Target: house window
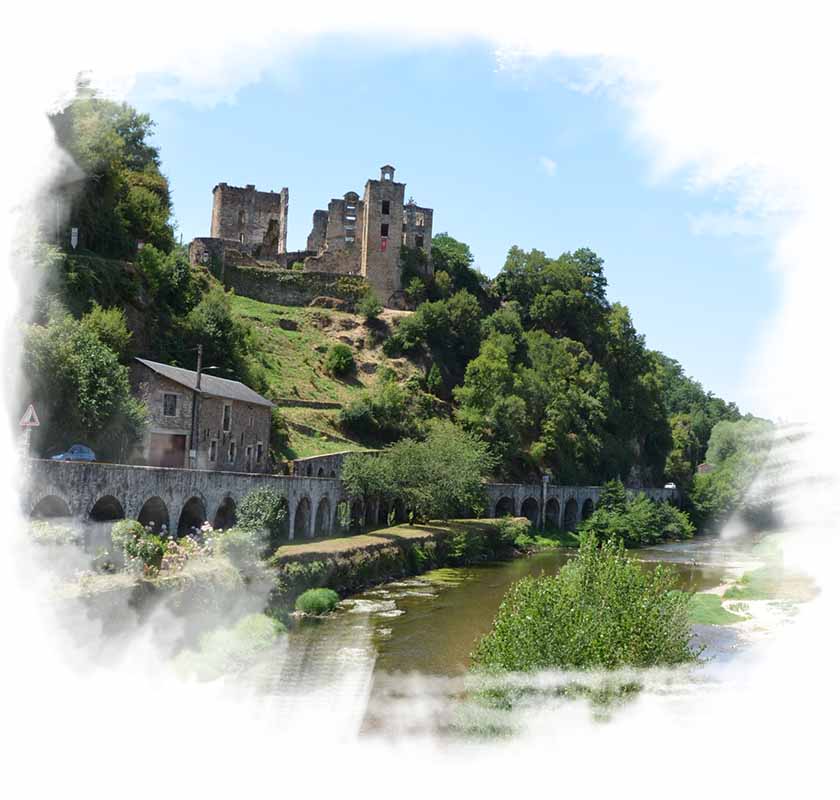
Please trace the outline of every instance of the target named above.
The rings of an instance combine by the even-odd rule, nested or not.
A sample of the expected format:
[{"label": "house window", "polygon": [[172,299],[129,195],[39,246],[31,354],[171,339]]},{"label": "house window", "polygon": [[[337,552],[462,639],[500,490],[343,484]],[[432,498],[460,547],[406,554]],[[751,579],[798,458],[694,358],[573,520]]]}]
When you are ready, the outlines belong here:
[{"label": "house window", "polygon": [[217,440],[211,440],[209,450],[209,463],[215,463],[217,459]]},{"label": "house window", "polygon": [[250,471],[251,467],[252,451],[252,446],[247,446],[245,453],[245,459],[246,471]]},{"label": "house window", "polygon": [[222,427],[223,432],[230,432],[231,428],[231,404],[224,404],[223,408]]},{"label": "house window", "polygon": [[415,238],[415,247],[419,249],[422,249],[424,245],[424,236],[422,235],[416,235]]},{"label": "house window", "polygon": [[381,206],[383,215],[390,215],[390,200],[383,200]]},{"label": "house window", "polygon": [[389,224],[387,223],[382,223],[381,226],[381,237],[386,239],[389,235]]},{"label": "house window", "polygon": [[168,417],[174,417],[177,413],[177,394],[164,393],[163,398],[163,416]]},{"label": "house window", "polygon": [[236,445],[235,441],[231,441],[228,448],[227,458],[228,464],[233,464],[236,459]]},{"label": "house window", "polygon": [[256,446],[256,463],[261,465],[263,457],[263,446],[262,442],[258,442]]}]

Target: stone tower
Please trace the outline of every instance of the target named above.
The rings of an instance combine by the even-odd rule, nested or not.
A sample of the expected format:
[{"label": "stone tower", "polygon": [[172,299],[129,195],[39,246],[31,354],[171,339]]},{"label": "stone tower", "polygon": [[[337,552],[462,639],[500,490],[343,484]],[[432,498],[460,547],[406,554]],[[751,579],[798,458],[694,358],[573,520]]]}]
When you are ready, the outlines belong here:
[{"label": "stone tower", "polygon": [[394,295],[400,291],[400,249],[402,238],[405,184],[394,181],[394,166],[386,165],[381,168],[380,180],[371,179],[366,182],[362,207],[361,230],[361,272],[383,303],[389,306]]},{"label": "stone tower", "polygon": [[248,185],[244,188],[231,186],[220,182],[213,190],[213,205],[210,237],[234,241],[252,247],[256,256],[268,257],[286,252],[289,193],[286,187],[278,193],[257,191],[254,185]]}]

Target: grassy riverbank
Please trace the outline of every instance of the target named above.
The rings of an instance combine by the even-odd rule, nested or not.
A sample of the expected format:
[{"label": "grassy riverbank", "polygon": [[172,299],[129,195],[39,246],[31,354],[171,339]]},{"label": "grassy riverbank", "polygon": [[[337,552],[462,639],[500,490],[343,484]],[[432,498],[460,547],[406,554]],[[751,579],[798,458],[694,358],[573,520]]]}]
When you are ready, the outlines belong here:
[{"label": "grassy riverbank", "polygon": [[459,566],[512,557],[524,551],[520,537],[527,534],[530,527],[526,519],[504,519],[458,520],[411,525],[406,524],[354,536],[318,540],[280,546],[267,561],[275,576],[270,605],[276,609],[289,609],[301,592],[314,588],[330,588],[342,595],[354,593],[372,585],[448,566]]}]

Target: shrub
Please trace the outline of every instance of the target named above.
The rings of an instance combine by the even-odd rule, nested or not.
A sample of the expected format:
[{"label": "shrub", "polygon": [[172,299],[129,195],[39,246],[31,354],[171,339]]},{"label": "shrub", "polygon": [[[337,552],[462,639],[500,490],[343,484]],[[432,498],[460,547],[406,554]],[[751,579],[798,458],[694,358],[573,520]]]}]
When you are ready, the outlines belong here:
[{"label": "shrub", "polygon": [[278,637],[285,632],[285,626],[278,620],[264,614],[256,613],[244,617],[232,627],[218,629],[210,632],[201,637],[199,651],[183,651],[176,660],[176,669],[183,674],[194,675],[200,680],[214,680],[222,675],[242,670],[250,666],[267,650],[274,645]]},{"label": "shrub", "polygon": [[555,575],[524,579],[516,583],[506,594],[489,633],[480,640],[471,658],[475,667],[487,670],[526,671],[555,668],[574,669],[669,666],[696,660],[699,654],[690,645],[692,634],[688,614],[692,595],[676,591],[677,578],[674,572],[660,565],[652,572],[646,571],[637,563],[629,559],[621,542],[612,540],[600,546],[593,535],[582,537],[580,554]]},{"label": "shrub", "polygon": [[237,509],[238,529],[250,531],[267,531],[272,542],[278,540],[284,532],[287,515],[287,501],[283,496],[266,488],[253,490],[244,497]]},{"label": "shrub", "polygon": [[371,322],[377,318],[383,312],[383,307],[377,296],[372,292],[368,292],[357,304],[356,309],[358,313],[365,317],[366,321]]},{"label": "shrub", "polygon": [[120,520],[112,526],[111,537],[114,545],[122,548],[128,565],[137,564],[141,565],[144,573],[148,575],[154,575],[159,571],[166,551],[166,543],[161,537],[152,533],[136,520]]},{"label": "shrub", "polygon": [[239,568],[253,565],[259,562],[261,554],[266,544],[264,533],[267,528],[256,529],[238,526],[219,533],[215,539],[215,546],[218,553],[229,558],[232,563]]},{"label": "shrub", "polygon": [[347,345],[341,344],[337,344],[332,347],[327,356],[325,363],[325,368],[329,374],[339,377],[349,375],[353,370],[355,365],[352,351]]},{"label": "shrub", "polygon": [[339,596],[334,590],[326,588],[308,589],[298,597],[295,602],[295,609],[309,615],[321,615],[333,610],[339,601]]}]

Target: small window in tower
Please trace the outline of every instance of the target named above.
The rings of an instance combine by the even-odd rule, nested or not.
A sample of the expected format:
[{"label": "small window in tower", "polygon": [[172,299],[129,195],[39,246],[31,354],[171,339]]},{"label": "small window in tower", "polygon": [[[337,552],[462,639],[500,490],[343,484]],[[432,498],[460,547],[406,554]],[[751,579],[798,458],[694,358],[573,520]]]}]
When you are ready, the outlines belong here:
[{"label": "small window in tower", "polygon": [[355,241],[355,236],[353,235],[347,234],[349,235],[345,235],[345,243],[354,243]]},{"label": "small window in tower", "polygon": [[382,223],[381,226],[381,237],[386,238],[389,236],[389,224],[387,223]]},{"label": "small window in tower", "polygon": [[415,215],[415,225],[418,227],[425,227],[425,218],[424,214],[417,212]]},{"label": "small window in tower", "polygon": [[383,200],[382,203],[382,214],[385,215],[390,215],[390,201],[388,200]]},{"label": "small window in tower", "polygon": [[421,250],[424,246],[424,236],[422,235],[416,235],[415,238],[415,247]]},{"label": "small window in tower", "polygon": [[240,243],[244,243],[244,235],[245,234],[241,233],[239,235],[239,241]]}]

